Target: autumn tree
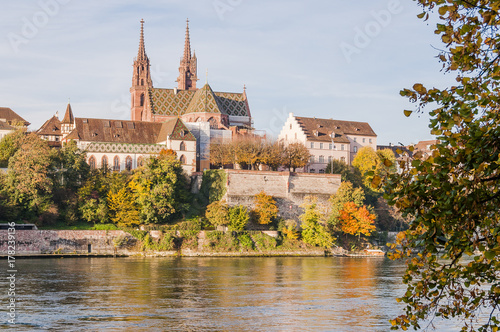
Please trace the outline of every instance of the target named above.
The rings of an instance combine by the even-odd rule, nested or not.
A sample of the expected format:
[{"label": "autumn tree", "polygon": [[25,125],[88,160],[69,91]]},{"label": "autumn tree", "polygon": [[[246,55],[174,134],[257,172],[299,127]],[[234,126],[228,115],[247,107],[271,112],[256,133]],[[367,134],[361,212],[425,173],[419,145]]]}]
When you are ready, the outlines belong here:
[{"label": "autumn tree", "polygon": [[336,193],[331,196],[329,200],[330,206],[329,214],[328,219],[328,224],[331,231],[340,231],[341,217],[341,211],[343,210],[346,203],[354,203],[354,206],[358,208],[364,206],[365,196],[364,190],[360,187],[356,188],[355,189],[351,182],[347,181],[346,182],[342,182]]},{"label": "autumn tree", "polygon": [[258,224],[268,224],[274,221],[277,216],[278,212],[278,208],[276,202],[272,196],[266,194],[263,191],[258,194],[254,196],[255,202],[255,206],[254,211]]},{"label": "autumn tree", "polygon": [[227,226],[229,223],[229,208],[225,200],[221,200],[219,201],[215,201],[208,205],[205,214],[205,216],[210,223],[214,226]]},{"label": "autumn tree", "polygon": [[500,21],[499,2],[490,0],[451,1],[433,0],[417,0],[423,11],[418,17],[426,20],[432,16],[439,16],[435,32],[443,41],[438,58],[443,66],[443,70],[456,78],[456,85],[444,88],[426,87],[418,82],[411,87],[400,92],[416,105],[415,109],[403,112],[408,116],[424,112],[425,106],[430,106],[430,130],[440,142],[431,147],[430,156],[426,157],[417,152],[410,163],[400,162],[401,174],[391,174],[386,178],[384,187],[388,200],[406,216],[413,217],[408,229],[396,238],[400,249],[396,249],[392,258],[406,257],[408,266],[403,279],[408,291],[398,300],[405,304],[404,313],[392,321],[394,328],[417,328],[437,316],[445,319],[458,318],[463,325],[462,331],[497,331],[500,326],[498,315],[500,296],[500,147],[500,82],[499,29]]},{"label": "autumn tree", "polygon": [[357,168],[360,172],[363,178],[363,182],[367,187],[371,187],[371,182],[373,178],[375,169],[376,169],[380,162],[379,157],[374,149],[368,146],[364,147],[360,148],[352,162],[352,165]]},{"label": "autumn tree", "polygon": [[229,225],[229,230],[236,231],[241,231],[245,229],[249,219],[249,215],[248,210],[247,208],[241,205],[237,205],[229,208],[228,213]]},{"label": "autumn tree", "polygon": [[310,157],[309,151],[305,145],[301,143],[292,143],[287,145],[285,149],[284,158],[284,166],[291,171],[295,172],[296,168],[300,168],[304,167],[308,164]]},{"label": "autumn tree", "polygon": [[322,215],[317,205],[317,201],[315,197],[308,196],[304,199],[304,203],[300,206],[304,209],[304,213],[300,217],[302,224],[301,226],[302,230],[302,238],[304,242],[314,246],[318,246],[326,248],[331,247],[334,241],[334,239],[321,222]]},{"label": "autumn tree", "polygon": [[277,171],[279,167],[285,164],[286,150],[285,146],[282,142],[278,141],[272,142],[268,141],[263,144],[263,151],[261,157],[261,163],[262,163],[270,167],[273,171]]},{"label": "autumn tree", "polygon": [[114,188],[109,191],[107,197],[107,204],[111,221],[121,227],[133,227],[140,224],[139,208],[134,197],[134,193],[129,181],[125,180],[127,182],[119,188]]},{"label": "autumn tree", "polygon": [[261,162],[261,158],[263,153],[263,148],[264,146],[260,138],[250,137],[245,137],[234,141],[236,161],[243,169],[247,168],[255,170]]},{"label": "autumn tree", "polygon": [[343,208],[340,212],[340,221],[341,229],[344,233],[354,235],[359,238],[361,234],[368,236],[376,229],[374,224],[376,216],[370,213],[366,207],[366,206],[357,207],[356,203],[351,201],[344,204]]}]

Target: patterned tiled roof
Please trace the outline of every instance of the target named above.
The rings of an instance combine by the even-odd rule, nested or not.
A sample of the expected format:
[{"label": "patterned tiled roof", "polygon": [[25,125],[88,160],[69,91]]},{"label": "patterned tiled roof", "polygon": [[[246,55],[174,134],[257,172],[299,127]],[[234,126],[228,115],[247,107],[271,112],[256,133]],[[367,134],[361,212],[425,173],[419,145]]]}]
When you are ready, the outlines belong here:
[{"label": "patterned tiled roof", "polygon": [[213,92],[209,85],[205,84],[200,90],[180,90],[168,89],[150,88],[148,92],[152,113],[157,114],[173,116],[180,116],[189,113],[199,112],[220,113],[228,115],[250,116],[250,113],[246,97],[244,93]]},{"label": "patterned tiled roof", "polygon": [[332,139],[337,142],[341,142],[345,141],[348,142],[346,135],[373,136],[373,138],[377,136],[368,123],[364,122],[346,121],[329,119],[325,119],[302,117],[295,117],[307,136],[307,140],[330,142]]}]

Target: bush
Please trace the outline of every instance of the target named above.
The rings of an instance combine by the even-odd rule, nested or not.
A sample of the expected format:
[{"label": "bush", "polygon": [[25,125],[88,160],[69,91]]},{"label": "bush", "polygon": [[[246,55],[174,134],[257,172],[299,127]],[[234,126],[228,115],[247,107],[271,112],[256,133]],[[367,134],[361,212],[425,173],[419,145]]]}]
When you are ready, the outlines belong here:
[{"label": "bush", "polygon": [[239,239],[240,246],[249,251],[254,249],[254,244],[251,238],[248,234],[249,233],[243,232],[245,233],[240,233],[238,236],[238,241]]},{"label": "bush", "polygon": [[239,205],[238,205],[230,208],[229,207],[228,214],[229,226],[229,230],[236,231],[241,231],[245,229],[249,219],[249,214],[247,208],[243,206]]},{"label": "bush", "polygon": [[258,250],[272,250],[276,249],[277,245],[277,241],[275,238],[265,234],[261,232],[256,232],[252,234],[252,238],[256,245]]},{"label": "bush", "polygon": [[216,226],[225,226],[229,224],[229,209],[225,201],[217,201],[208,205],[205,216],[212,225]]}]

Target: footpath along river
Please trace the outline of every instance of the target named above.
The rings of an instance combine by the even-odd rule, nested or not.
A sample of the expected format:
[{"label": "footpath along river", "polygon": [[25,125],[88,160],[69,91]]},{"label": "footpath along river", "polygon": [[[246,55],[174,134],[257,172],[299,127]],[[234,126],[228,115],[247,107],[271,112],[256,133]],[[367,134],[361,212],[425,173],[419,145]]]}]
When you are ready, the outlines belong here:
[{"label": "footpath along river", "polygon": [[[394,300],[405,291],[400,278],[405,268],[402,262],[394,262],[384,258],[297,257],[166,258],[71,258],[17,259],[16,264],[16,325],[8,324],[7,312],[3,309],[0,328],[15,331],[370,331],[388,331],[390,327],[389,319],[395,317],[402,307]],[[448,325],[437,328],[438,331],[457,331]],[[2,282],[0,292],[6,295],[8,291],[6,282]],[[7,277],[5,268],[1,275],[3,281]]]}]

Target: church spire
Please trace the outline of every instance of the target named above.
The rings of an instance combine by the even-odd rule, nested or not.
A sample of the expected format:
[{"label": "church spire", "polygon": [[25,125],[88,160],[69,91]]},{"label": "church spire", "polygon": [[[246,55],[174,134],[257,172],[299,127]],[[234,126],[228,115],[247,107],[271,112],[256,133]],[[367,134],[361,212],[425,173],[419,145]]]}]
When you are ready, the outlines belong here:
[{"label": "church spire", "polygon": [[185,90],[196,90],[197,72],[197,62],[196,55],[192,56],[191,55],[190,39],[189,30],[189,19],[186,22],[186,29],[185,38],[184,53],[182,58],[181,58],[179,70],[179,76],[177,79],[178,85],[178,89]]},{"label": "church spire", "polygon": [[144,21],[142,18],[140,22],[141,23],[140,40],[138,52],[137,60],[143,60],[147,59],[144,42]]},{"label": "church spire", "polygon": [[134,60],[133,67],[132,85],[130,90],[131,94],[131,119],[134,121],[138,121],[142,120],[144,116],[145,104],[147,100],[147,90],[153,86],[150,71],[150,62],[145,50],[144,35],[144,20],[140,19],[141,26],[139,47],[137,56]]}]

